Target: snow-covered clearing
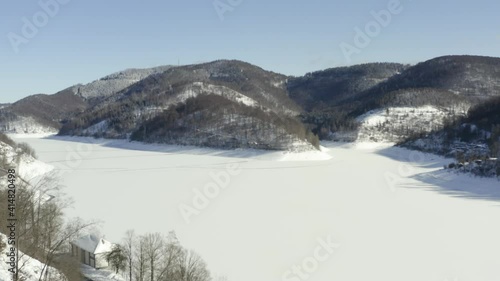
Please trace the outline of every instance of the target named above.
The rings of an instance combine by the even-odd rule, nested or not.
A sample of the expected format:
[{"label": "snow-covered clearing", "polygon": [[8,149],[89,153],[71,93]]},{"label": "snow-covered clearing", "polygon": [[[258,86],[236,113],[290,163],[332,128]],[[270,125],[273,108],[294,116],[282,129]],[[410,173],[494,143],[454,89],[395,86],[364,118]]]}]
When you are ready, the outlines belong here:
[{"label": "snow-covered clearing", "polygon": [[[20,258],[19,265],[20,268],[19,277],[20,280],[39,280],[40,274],[45,265],[37,260],[26,255],[21,252],[18,253]],[[12,270],[13,264],[10,264],[11,261],[9,256],[6,256],[12,252],[10,252],[10,244],[2,251],[0,251],[0,281],[7,281],[12,280],[12,273],[8,270]],[[49,271],[50,280],[63,280],[63,279],[59,271],[58,271],[50,266]],[[8,239],[6,235],[0,233],[0,239],[3,243],[7,243]]]},{"label": "snow-covered clearing", "polygon": [[[112,242],[119,242],[127,229],[134,228],[138,233],[176,231],[182,244],[199,252],[214,273],[227,275],[229,281],[330,280],[355,281],[376,280],[393,281],[498,280],[500,276],[500,182],[492,179],[476,179],[440,171],[443,165],[451,160],[432,155],[423,155],[385,145],[376,146],[326,143],[320,157],[300,156],[248,150],[224,151],[186,147],[132,144],[122,141],[106,141],[81,138],[42,138],[16,139],[29,143],[36,149],[40,159],[61,170],[66,190],[75,200],[75,207],[67,215],[103,219],[102,233]],[[189,216],[189,225],[179,210],[179,206],[201,209]],[[211,198],[202,201],[194,195],[204,193],[204,187],[211,187]],[[323,247],[329,238],[335,247]],[[219,192],[214,192],[214,186],[222,187]],[[296,161],[306,159],[323,161]],[[94,142],[87,146],[81,142]]]},{"label": "snow-covered clearing", "polygon": [[423,106],[419,107],[391,107],[383,109],[379,109],[373,110],[357,118],[361,125],[358,134],[358,140],[363,141],[398,141],[414,132],[428,132],[439,129],[443,126],[443,118],[454,116],[449,109],[434,107],[436,106]]},{"label": "snow-covered clearing", "polygon": [[226,87],[222,86],[218,86],[206,84],[202,82],[196,82],[188,86],[187,86],[183,93],[177,97],[177,102],[185,102],[189,98],[193,98],[203,93],[209,93],[221,96],[233,101],[241,103],[248,106],[257,106],[258,104],[256,101],[238,92]]}]

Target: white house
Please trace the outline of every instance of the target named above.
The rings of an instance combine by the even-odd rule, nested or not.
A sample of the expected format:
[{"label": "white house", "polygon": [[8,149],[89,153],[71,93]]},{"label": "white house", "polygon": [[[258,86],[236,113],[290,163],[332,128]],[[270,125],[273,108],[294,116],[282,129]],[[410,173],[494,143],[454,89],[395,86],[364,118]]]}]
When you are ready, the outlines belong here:
[{"label": "white house", "polygon": [[82,263],[90,266],[94,268],[99,269],[108,267],[108,263],[105,257],[107,253],[111,252],[114,244],[102,238],[98,238],[97,236],[91,234],[82,237],[74,241],[70,242],[71,246],[71,252],[72,256],[77,257]]}]

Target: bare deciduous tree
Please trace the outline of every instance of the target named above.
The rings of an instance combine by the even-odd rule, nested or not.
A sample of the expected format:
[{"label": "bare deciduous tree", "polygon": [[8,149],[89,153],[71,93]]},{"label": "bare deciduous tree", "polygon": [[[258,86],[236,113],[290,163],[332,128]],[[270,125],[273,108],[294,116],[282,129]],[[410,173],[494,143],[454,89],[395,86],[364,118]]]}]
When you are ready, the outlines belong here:
[{"label": "bare deciduous tree", "polygon": [[137,281],[144,281],[148,268],[147,262],[146,247],[145,238],[144,236],[140,236],[136,241],[134,246],[135,264],[134,262],[135,273],[135,277]]},{"label": "bare deciduous tree", "polygon": [[211,280],[210,273],[207,268],[206,264],[200,256],[195,252],[191,250],[183,250],[181,255],[179,267],[179,280],[186,281],[207,281]]},{"label": "bare deciduous tree", "polygon": [[157,275],[157,280],[162,281],[167,281],[174,280],[177,271],[180,263],[181,257],[183,250],[176,236],[175,232],[171,231],[168,236],[165,244],[163,248],[163,257],[158,276]]},{"label": "bare deciduous tree", "polygon": [[160,262],[162,253],[162,247],[164,244],[164,240],[163,236],[159,233],[150,233],[145,235],[145,242],[146,256],[148,260],[150,268],[150,281],[155,281],[155,272],[157,269],[157,264]]},{"label": "bare deciduous tree", "polygon": [[[78,219],[67,221],[64,217],[63,210],[72,204],[71,200],[66,197],[56,179],[53,175],[49,174],[43,176],[38,179],[32,179],[26,180],[17,175],[16,187],[16,226],[17,224],[16,246],[17,256],[15,281],[21,278],[20,274],[33,257],[41,262],[43,266],[38,274],[38,280],[54,280],[49,268],[58,266],[56,255],[66,252],[68,243],[78,235],[83,230],[96,223],[92,222],[84,222]],[[0,194],[0,207],[4,210],[7,194],[3,190]],[[0,231],[5,232],[4,225],[0,225]]]},{"label": "bare deciduous tree", "polygon": [[135,233],[134,230],[128,230],[125,234],[124,240],[124,244],[123,249],[124,247],[124,253],[127,259],[128,273],[128,280],[131,281],[133,280],[133,273],[134,253],[134,247],[136,239]]}]

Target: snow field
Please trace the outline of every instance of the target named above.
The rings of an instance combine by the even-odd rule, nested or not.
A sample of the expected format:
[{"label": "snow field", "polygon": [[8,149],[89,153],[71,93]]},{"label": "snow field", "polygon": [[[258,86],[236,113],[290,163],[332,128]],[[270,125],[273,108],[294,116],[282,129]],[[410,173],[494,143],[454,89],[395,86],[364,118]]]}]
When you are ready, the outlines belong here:
[{"label": "snow field", "polygon": [[[64,172],[62,180],[67,192],[75,201],[74,209],[68,210],[68,215],[103,220],[102,232],[111,242],[119,242],[127,229],[135,229],[138,233],[176,231],[182,244],[199,252],[214,273],[227,276],[229,280],[294,280],[387,280],[432,281],[455,280],[499,280],[500,216],[499,199],[485,193],[476,197],[476,190],[497,190],[499,185],[497,181],[468,178],[440,171],[441,167],[450,160],[431,155],[412,156],[409,150],[383,146],[326,143],[318,158],[323,161],[305,161],[310,156],[304,157],[249,150],[225,151],[185,147],[137,144],[119,141],[94,141],[78,154],[80,142],[89,139],[61,138],[37,139],[20,139],[35,147],[41,160]],[[211,173],[219,174],[227,169],[227,165],[235,165],[242,173],[231,176],[225,188],[208,200],[208,204],[187,224],[179,210],[181,204],[192,204],[197,192],[215,181]],[[338,247],[322,261],[315,254],[319,240],[328,238]],[[80,156],[80,161],[67,165],[68,149]]]}]

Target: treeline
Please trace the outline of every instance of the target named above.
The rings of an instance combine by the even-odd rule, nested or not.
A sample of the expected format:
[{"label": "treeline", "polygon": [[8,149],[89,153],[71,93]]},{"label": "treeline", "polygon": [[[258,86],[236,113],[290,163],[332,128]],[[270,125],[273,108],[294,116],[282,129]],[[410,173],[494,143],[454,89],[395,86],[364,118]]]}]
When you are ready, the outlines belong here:
[{"label": "treeline", "polygon": [[474,107],[469,111],[467,119],[467,123],[474,124],[480,130],[487,132],[488,136],[487,135],[486,141],[490,147],[491,153],[493,157],[500,157],[500,97],[496,97],[489,100]]},{"label": "treeline", "polygon": [[468,114],[467,122],[474,123],[482,129],[487,130],[491,128],[492,126],[500,124],[500,97],[496,97],[491,99],[486,102],[482,103],[471,108]]},{"label": "treeline", "polygon": [[[4,142],[3,143],[8,145],[12,147],[16,147],[17,145],[17,143],[5,134],[1,132],[0,133],[0,142]],[[0,155],[3,157],[4,157],[4,155]]]},{"label": "treeline", "polygon": [[173,144],[192,145],[225,148],[252,148],[278,150],[290,148],[296,140],[301,140],[310,143],[317,148],[319,147],[319,138],[306,129],[300,121],[291,117],[279,115],[270,111],[266,111],[261,108],[247,106],[232,101],[220,96],[208,94],[190,98],[183,103],[172,106],[157,116],[141,125],[131,136],[131,140],[149,142],[157,142]]},{"label": "treeline", "polygon": [[446,136],[445,140],[448,142],[452,142],[456,140],[467,142],[482,142],[487,143],[490,148],[492,157],[499,156],[500,150],[498,149],[500,140],[500,97],[495,97],[485,102],[472,107],[468,112],[467,116],[463,118],[449,119],[443,130]]},{"label": "treeline", "polygon": [[378,101],[378,106],[383,107],[417,107],[429,105],[450,109],[451,112],[456,112],[457,114],[461,111],[465,113],[470,106],[470,102],[465,98],[446,90],[435,89],[431,88],[411,88],[409,89],[403,89],[388,93],[381,97]]},{"label": "treeline", "polygon": [[348,67],[344,67],[334,68],[306,74],[306,76],[290,78],[288,82],[288,89],[291,98],[303,107],[306,111],[310,112],[322,110],[328,108],[353,102],[363,93],[368,90],[389,78],[401,72],[408,67],[402,64],[386,63],[374,63],[370,64],[365,64]]},{"label": "treeline", "polygon": [[[36,159],[37,159],[37,155],[36,152],[29,144],[25,143],[18,143],[13,140],[5,134],[0,132],[0,142],[2,142],[10,146],[15,150],[17,151],[18,155],[28,155]],[[6,161],[5,155],[0,155],[0,159],[2,159],[2,161]],[[2,162],[4,166],[7,163],[3,162]]]},{"label": "treeline", "polygon": [[326,140],[331,139],[332,135],[336,133],[343,133],[357,131],[360,125],[358,121],[353,117],[346,112],[341,110],[331,110],[333,111],[314,112],[306,113],[300,116],[302,121],[307,127],[311,128],[312,132],[316,135],[321,139]]},{"label": "treeline", "polygon": [[167,237],[159,233],[150,233],[137,236],[133,230],[126,231],[122,244],[116,244],[111,252],[106,255],[108,261],[116,273],[121,272],[124,277],[129,281],[208,281],[212,280],[211,275],[204,260],[195,252],[187,249],[182,246],[178,240],[174,232],[170,232]]}]

